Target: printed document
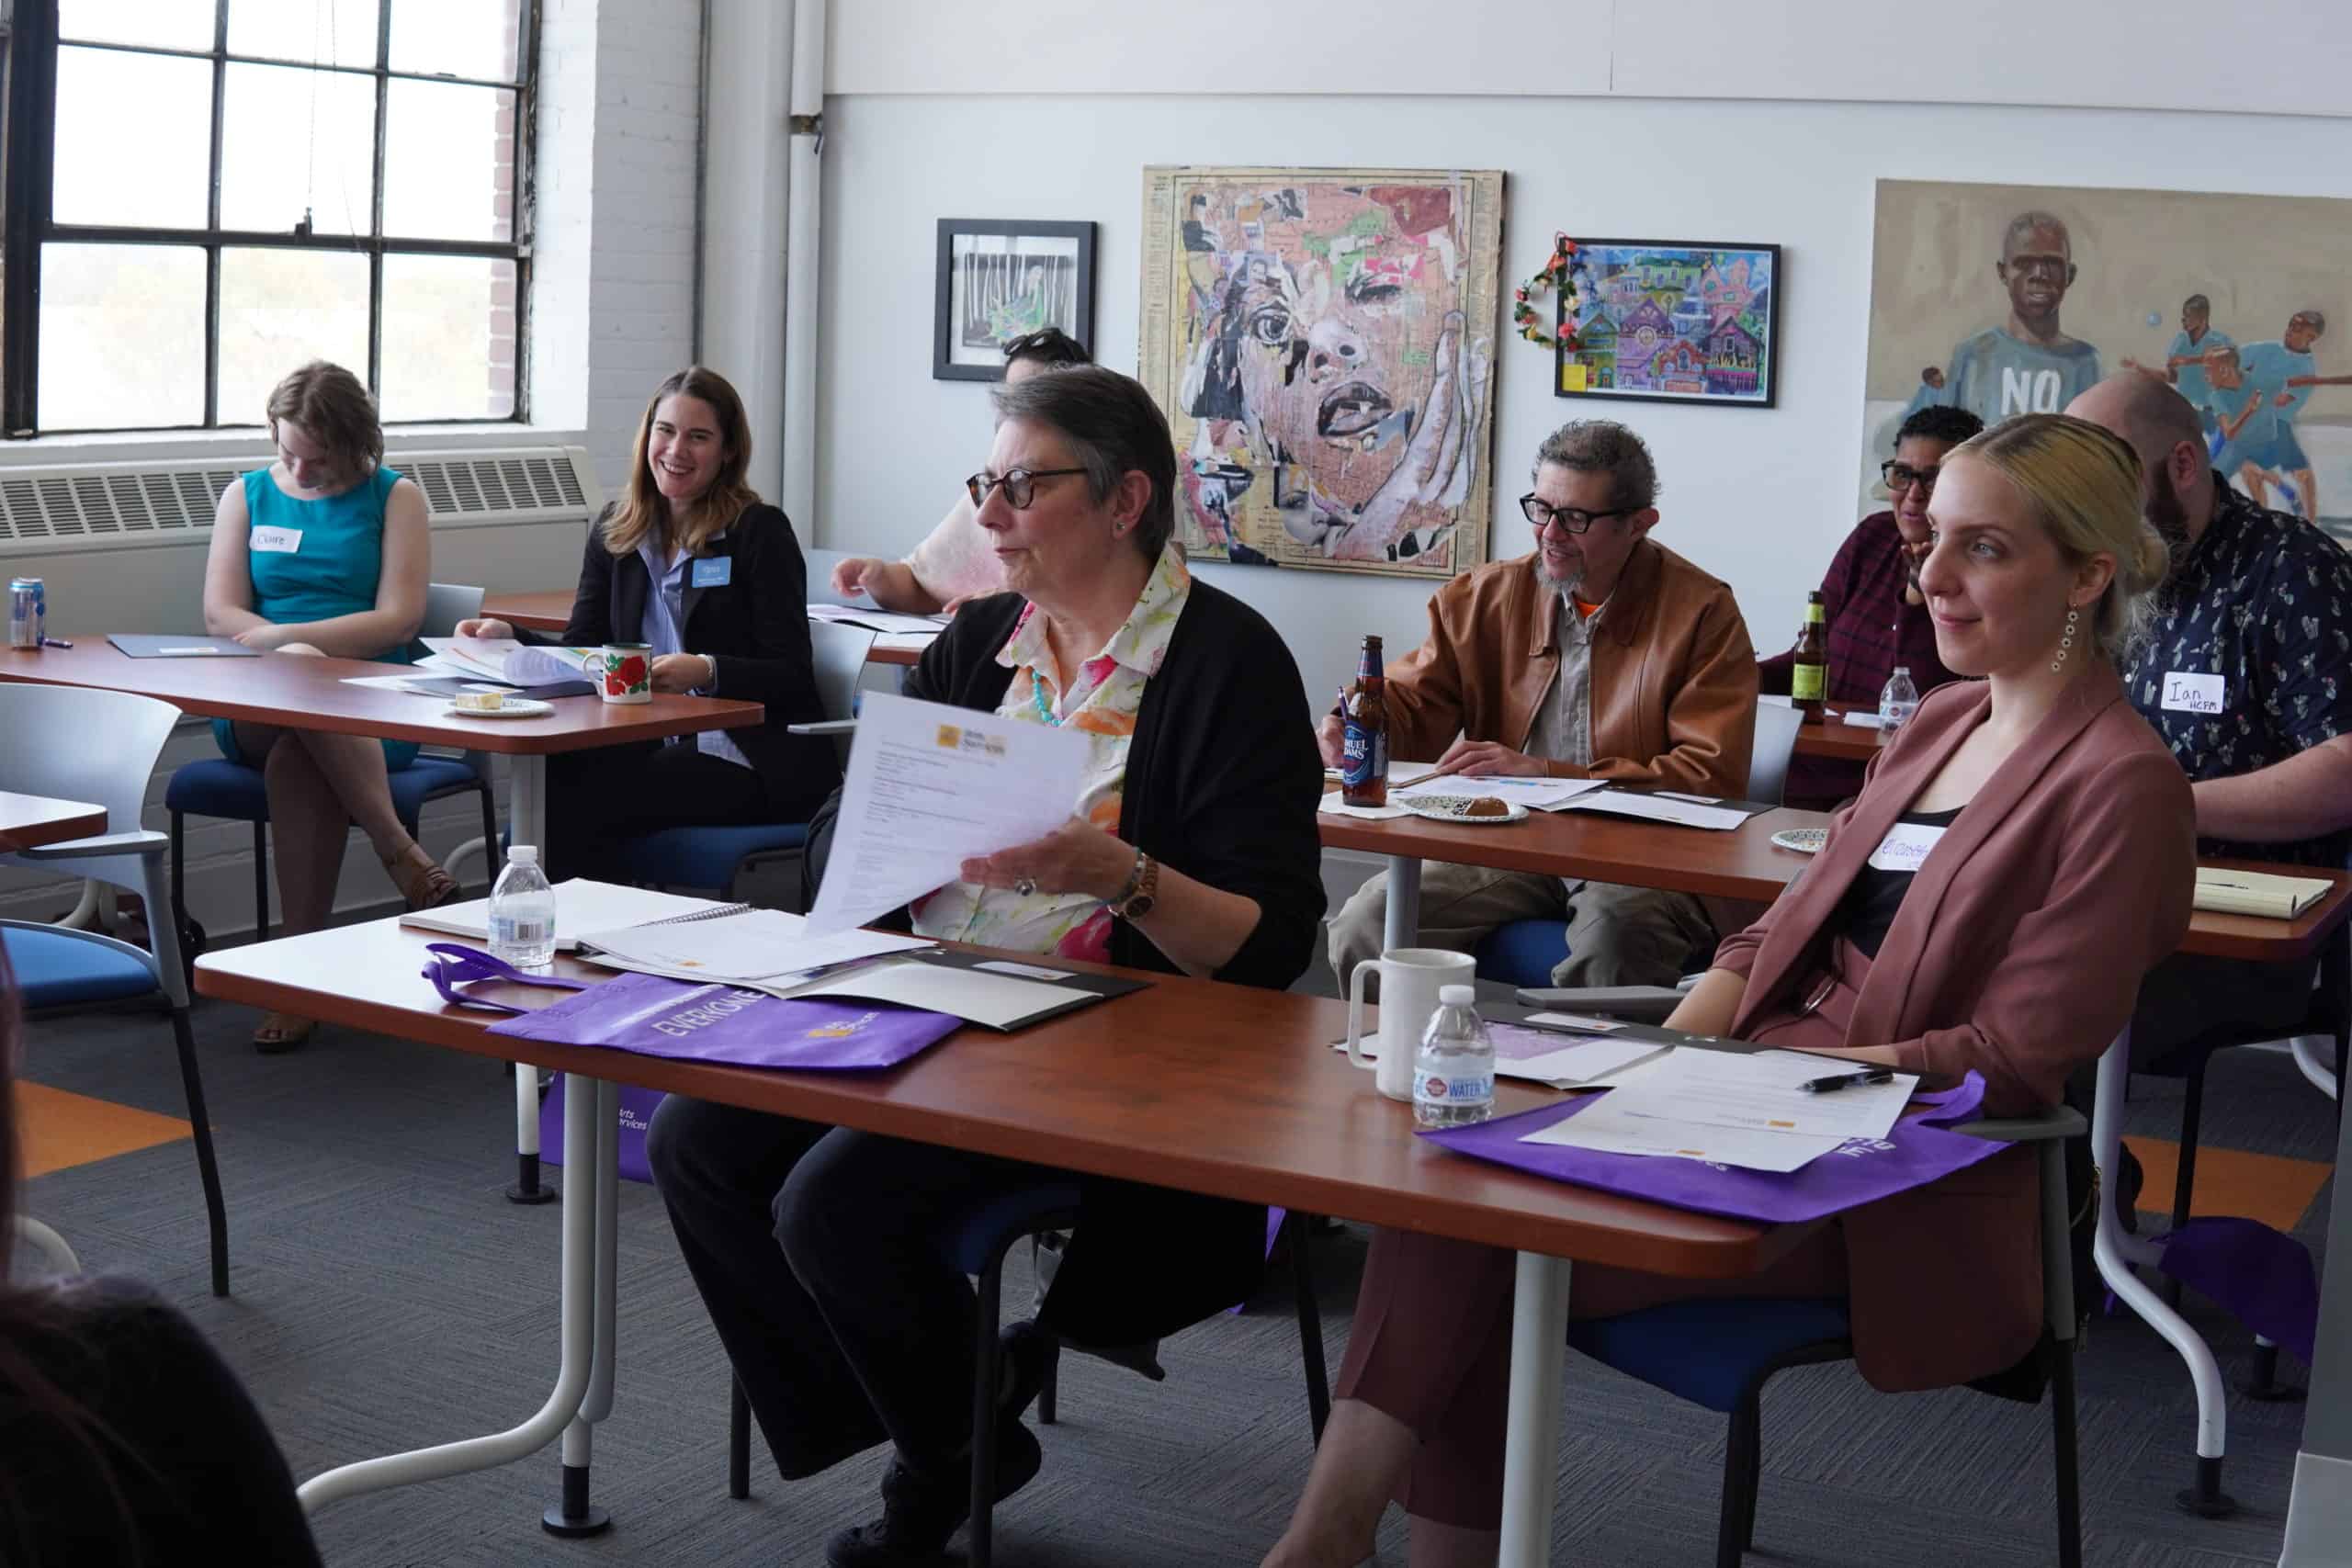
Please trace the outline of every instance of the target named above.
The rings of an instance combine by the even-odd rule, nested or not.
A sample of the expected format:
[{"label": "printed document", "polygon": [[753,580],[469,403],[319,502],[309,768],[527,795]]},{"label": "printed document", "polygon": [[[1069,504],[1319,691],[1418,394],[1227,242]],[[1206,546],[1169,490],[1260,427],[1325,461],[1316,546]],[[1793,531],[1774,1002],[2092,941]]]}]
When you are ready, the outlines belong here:
[{"label": "printed document", "polygon": [[1432,796],[1489,795],[1520,805],[1531,810],[1557,810],[1577,796],[1601,788],[1604,781],[1587,779],[1559,779],[1530,776],[1450,774],[1427,778],[1391,792],[1392,800]]},{"label": "printed document", "polygon": [[1674,1156],[1760,1170],[1790,1171],[1852,1139],[1884,1139],[1918,1082],[1916,1075],[1897,1074],[1888,1082],[1823,1093],[1806,1092],[1805,1081],[1867,1070],[1868,1065],[1791,1052],[1767,1051],[1748,1055],[1678,1048],[1658,1065],[1588,1111],[1532,1135],[1529,1140],[1619,1153]]},{"label": "printed document", "polygon": [[796,982],[832,966],[934,945],[924,939],[854,929],[830,936],[811,936],[802,916],[773,909],[746,909],[685,921],[658,922],[593,932],[580,939],[583,959],[604,965],[684,979],[702,979],[763,987],[786,978]]},{"label": "printed document", "polygon": [[1566,810],[1590,810],[1714,830],[1736,829],[1748,818],[1746,812],[1721,807],[1689,804],[1657,795],[1643,795],[1604,789],[1575,797],[1549,809]]},{"label": "printed document", "polygon": [[861,709],[824,879],[808,923],[811,936],[856,927],[957,879],[962,862],[1040,840],[1069,820],[1079,797],[1088,750],[1085,736],[1057,728],[879,693],[867,693]]}]

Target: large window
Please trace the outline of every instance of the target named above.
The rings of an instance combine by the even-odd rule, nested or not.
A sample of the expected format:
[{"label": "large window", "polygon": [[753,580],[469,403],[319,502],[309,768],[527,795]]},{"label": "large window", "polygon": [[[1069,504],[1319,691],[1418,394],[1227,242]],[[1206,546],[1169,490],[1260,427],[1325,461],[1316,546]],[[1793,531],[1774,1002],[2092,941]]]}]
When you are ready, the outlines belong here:
[{"label": "large window", "polygon": [[295,365],[323,356],[365,377],[388,423],[520,419],[529,239],[533,0],[15,0],[7,75],[5,285],[0,285],[0,424],[11,436],[91,430],[200,428],[260,424],[266,391]]}]

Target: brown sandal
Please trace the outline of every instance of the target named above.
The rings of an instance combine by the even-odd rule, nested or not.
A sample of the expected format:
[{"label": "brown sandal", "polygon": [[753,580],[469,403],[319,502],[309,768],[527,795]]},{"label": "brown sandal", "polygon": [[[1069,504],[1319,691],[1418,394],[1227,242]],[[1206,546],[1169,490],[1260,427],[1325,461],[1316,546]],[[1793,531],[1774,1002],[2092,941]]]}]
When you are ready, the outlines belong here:
[{"label": "brown sandal", "polygon": [[270,1011],[265,1015],[253,1035],[253,1043],[257,1053],[265,1055],[285,1054],[298,1049],[306,1043],[316,1025],[314,1021],[277,1011]]},{"label": "brown sandal", "polygon": [[411,910],[421,910],[447,903],[458,897],[460,890],[457,880],[413,840],[397,859],[385,860],[382,863]]}]

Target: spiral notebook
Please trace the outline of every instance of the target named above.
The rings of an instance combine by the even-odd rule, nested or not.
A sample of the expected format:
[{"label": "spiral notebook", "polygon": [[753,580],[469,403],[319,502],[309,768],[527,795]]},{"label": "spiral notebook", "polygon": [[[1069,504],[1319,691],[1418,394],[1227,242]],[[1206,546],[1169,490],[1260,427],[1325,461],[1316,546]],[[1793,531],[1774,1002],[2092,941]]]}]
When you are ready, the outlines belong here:
[{"label": "spiral notebook", "polygon": [[[679,919],[707,919],[744,912],[751,905],[718,903],[707,899],[579,878],[557,884],[557,947],[563,951],[576,951],[583,935]],[[488,941],[488,898],[404,913],[401,924],[482,942]]]}]

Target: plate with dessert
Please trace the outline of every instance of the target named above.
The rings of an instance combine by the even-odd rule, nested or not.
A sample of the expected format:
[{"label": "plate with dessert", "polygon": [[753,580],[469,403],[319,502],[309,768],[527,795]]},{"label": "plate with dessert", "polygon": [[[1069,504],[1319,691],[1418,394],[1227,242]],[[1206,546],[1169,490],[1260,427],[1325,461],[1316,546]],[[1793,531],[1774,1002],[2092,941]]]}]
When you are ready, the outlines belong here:
[{"label": "plate with dessert", "polygon": [[1492,825],[1524,819],[1530,813],[1525,806],[1492,795],[1419,795],[1396,798],[1395,802],[1414,814],[1435,820],[1475,825]]}]

